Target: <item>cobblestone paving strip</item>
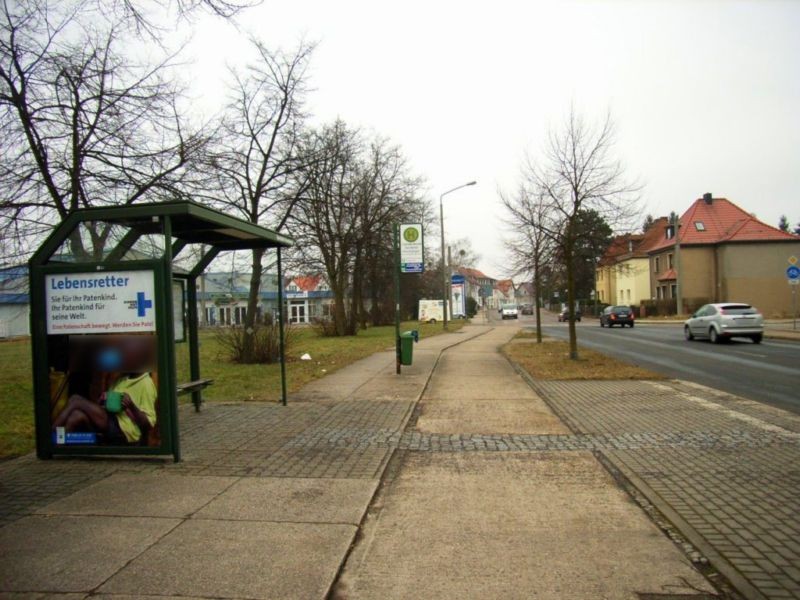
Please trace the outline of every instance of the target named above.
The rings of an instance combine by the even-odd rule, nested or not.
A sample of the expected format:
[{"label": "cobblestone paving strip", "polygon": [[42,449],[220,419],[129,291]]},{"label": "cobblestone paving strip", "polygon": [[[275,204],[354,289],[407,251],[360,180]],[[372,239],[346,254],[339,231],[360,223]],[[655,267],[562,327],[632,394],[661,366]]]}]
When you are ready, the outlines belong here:
[{"label": "cobblestone paving strip", "polygon": [[[666,443],[594,448],[631,480],[642,482],[642,493],[663,512],[671,510],[679,517],[675,524],[689,539],[700,539],[719,556],[715,565],[723,572],[734,570],[765,598],[800,598],[800,464],[800,417],[709,390],[681,383],[623,382],[538,382],[533,385],[574,431],[590,436],[597,435],[628,439],[626,432]],[[704,438],[715,443],[703,443]]]}]

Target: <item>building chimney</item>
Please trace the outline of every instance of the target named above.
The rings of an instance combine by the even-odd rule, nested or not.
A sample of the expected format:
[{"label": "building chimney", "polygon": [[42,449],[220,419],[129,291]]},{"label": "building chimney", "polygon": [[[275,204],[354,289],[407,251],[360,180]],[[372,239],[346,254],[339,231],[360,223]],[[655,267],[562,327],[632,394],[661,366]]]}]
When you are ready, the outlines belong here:
[{"label": "building chimney", "polygon": [[708,205],[712,205],[713,202],[713,198],[711,193],[704,193],[703,198],[704,202]]}]

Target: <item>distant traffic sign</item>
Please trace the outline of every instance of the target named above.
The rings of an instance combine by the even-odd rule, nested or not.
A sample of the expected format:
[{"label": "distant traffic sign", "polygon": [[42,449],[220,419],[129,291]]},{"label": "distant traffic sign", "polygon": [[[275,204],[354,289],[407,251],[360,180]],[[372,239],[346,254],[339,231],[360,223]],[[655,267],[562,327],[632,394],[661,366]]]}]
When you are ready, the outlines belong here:
[{"label": "distant traffic sign", "polygon": [[800,280],[800,267],[793,265],[786,269],[786,275],[789,280]]}]

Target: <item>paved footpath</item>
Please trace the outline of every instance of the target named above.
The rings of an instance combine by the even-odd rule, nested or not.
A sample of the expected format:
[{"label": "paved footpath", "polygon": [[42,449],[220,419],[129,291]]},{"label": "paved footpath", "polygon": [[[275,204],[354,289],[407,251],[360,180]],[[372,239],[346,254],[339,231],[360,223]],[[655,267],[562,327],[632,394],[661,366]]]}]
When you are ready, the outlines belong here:
[{"label": "paved footpath", "polygon": [[680,551],[613,480],[594,457],[586,440],[577,440],[498,351],[517,330],[503,326],[445,352],[407,428],[336,587],[333,598],[351,599],[482,598],[620,598],[709,598],[714,590]]}]

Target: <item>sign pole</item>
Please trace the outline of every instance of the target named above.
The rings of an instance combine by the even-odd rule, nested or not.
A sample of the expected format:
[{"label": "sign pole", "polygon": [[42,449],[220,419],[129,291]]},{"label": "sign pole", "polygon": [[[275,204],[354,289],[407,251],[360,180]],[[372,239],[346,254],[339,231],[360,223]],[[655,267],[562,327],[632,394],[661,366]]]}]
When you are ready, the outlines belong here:
[{"label": "sign pole", "polygon": [[399,242],[400,228],[399,224],[395,224],[393,231],[394,270],[395,296],[395,322],[396,354],[396,374],[401,374],[400,317],[400,261]]},{"label": "sign pole", "polygon": [[281,405],[287,406],[287,392],[286,377],[285,354],[284,319],[283,270],[282,272],[281,247],[277,246],[277,264],[278,286],[277,290],[279,331],[279,345],[281,381]]},{"label": "sign pole", "polygon": [[791,256],[788,260],[790,266],[786,270],[787,282],[792,288],[792,302],[793,324],[793,330],[797,330],[797,287],[800,282],[800,269],[797,265],[798,260],[795,256]]}]

